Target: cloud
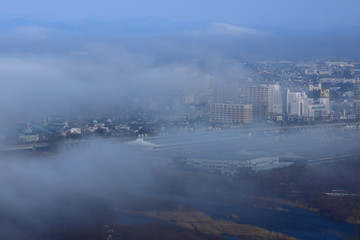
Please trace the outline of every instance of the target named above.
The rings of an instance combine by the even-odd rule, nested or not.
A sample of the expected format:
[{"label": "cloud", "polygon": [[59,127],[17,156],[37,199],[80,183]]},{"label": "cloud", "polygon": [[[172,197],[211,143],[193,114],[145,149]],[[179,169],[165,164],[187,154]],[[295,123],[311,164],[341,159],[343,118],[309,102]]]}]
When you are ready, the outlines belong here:
[{"label": "cloud", "polygon": [[139,152],[120,144],[105,144],[100,141],[94,141],[90,147],[50,156],[45,159],[28,157],[2,157],[0,164],[1,168],[0,173],[1,186],[0,195],[0,210],[1,214],[0,225],[0,239],[19,239],[23,240],[44,239],[46,235],[50,235],[52,240],[58,234],[64,231],[71,232],[70,230],[86,226],[88,227],[97,222],[97,212],[102,211],[105,215],[110,207],[127,203],[131,200],[134,195],[141,195],[148,184],[152,182],[149,166],[146,162],[141,161],[142,157]]},{"label": "cloud", "polygon": [[263,37],[267,37],[272,36],[272,33],[244,27],[232,24],[219,22],[215,22],[210,24],[207,28],[198,30],[193,30],[185,31],[187,35],[200,36],[214,36],[212,35],[240,38],[256,37],[258,38]]},{"label": "cloud", "polygon": [[[165,147],[164,151],[141,151],[140,147],[113,142],[113,143],[96,140],[86,143],[87,147],[79,145],[72,150],[45,157],[33,157],[27,155],[13,156],[3,156],[0,160],[0,239],[15,240],[56,239],[67,239],[64,235],[74,228],[76,233],[85,229],[84,233],[88,232],[94,225],[107,223],[113,220],[112,209],[121,209],[134,202],[141,202],[141,199],[166,199],[167,188],[171,189],[171,193],[180,191],[186,197],[197,196],[202,193],[206,196],[214,192],[228,194],[234,193],[233,185],[228,186],[216,184],[207,177],[205,181],[196,178],[190,181],[184,181],[184,175],[188,176],[185,169],[181,172],[178,165],[175,169],[177,176],[169,176],[167,170],[174,174],[174,169],[165,165],[153,165],[154,161],[167,160],[181,148],[181,156],[226,159],[232,158],[237,161],[244,161],[264,157],[296,155],[312,159],[348,154],[357,149],[358,136],[343,145],[345,137],[328,134],[322,131],[311,131],[280,136],[268,135],[256,131],[251,137],[243,132],[232,129],[231,131],[210,132],[206,131],[199,131],[174,135],[162,139],[158,138],[149,140]],[[240,188],[243,193],[257,191],[259,187],[256,182],[249,179],[241,179],[247,183]],[[72,236],[70,239],[83,239]],[[169,146],[175,150],[165,149]],[[335,148],[330,146],[339,146]]]},{"label": "cloud", "polygon": [[100,108],[104,106],[110,107],[117,106],[127,100],[135,98],[168,97],[177,94],[191,92],[202,84],[204,73],[196,64],[186,63],[158,63],[155,56],[137,54],[122,48],[118,49],[117,46],[108,46],[104,44],[89,44],[85,49],[86,54],[73,54],[72,50],[64,54],[13,54],[0,56],[0,83],[2,87],[0,91],[0,99],[2,103],[0,107],[2,122],[27,121],[26,118],[30,118],[44,114],[68,111],[77,111],[82,107],[96,106]]},{"label": "cloud", "polygon": [[43,39],[47,37],[51,34],[53,34],[53,30],[37,26],[20,26],[22,27],[17,27],[15,30],[15,35],[19,35],[23,37],[39,39]]},{"label": "cloud", "polygon": [[243,27],[231,24],[217,22],[212,24],[209,30],[209,33],[216,34],[225,34],[241,36],[260,36],[265,34],[265,32],[259,31],[254,29],[248,28]]}]

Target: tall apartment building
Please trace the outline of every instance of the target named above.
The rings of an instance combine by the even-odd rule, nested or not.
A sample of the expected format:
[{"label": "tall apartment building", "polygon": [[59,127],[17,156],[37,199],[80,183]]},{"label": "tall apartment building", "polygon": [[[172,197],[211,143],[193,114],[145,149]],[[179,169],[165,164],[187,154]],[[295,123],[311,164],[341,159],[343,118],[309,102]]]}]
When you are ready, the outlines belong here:
[{"label": "tall apartment building", "polygon": [[252,105],[248,104],[239,104],[219,103],[214,103],[210,104],[210,122],[221,123],[251,123],[253,114],[252,109]]},{"label": "tall apartment building", "polygon": [[282,100],[280,87],[277,83],[273,85],[269,85],[253,86],[246,87],[245,92],[245,100],[247,104],[253,104],[253,117],[259,119],[264,118],[270,114],[282,114]]},{"label": "tall apartment building", "polygon": [[272,90],[272,92],[274,100],[273,107],[273,111],[271,113],[277,114],[281,114],[283,113],[282,108],[283,110],[282,96],[281,89],[279,84],[268,85]]},{"label": "tall apartment building", "polygon": [[234,82],[216,82],[214,85],[214,102],[223,103],[238,103],[239,92],[238,91],[238,83]]}]

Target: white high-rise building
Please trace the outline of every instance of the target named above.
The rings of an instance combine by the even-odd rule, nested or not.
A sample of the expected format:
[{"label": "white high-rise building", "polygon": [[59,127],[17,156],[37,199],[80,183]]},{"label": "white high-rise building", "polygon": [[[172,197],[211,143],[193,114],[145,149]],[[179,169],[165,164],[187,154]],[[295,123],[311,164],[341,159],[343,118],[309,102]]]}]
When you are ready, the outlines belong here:
[{"label": "white high-rise building", "polygon": [[303,115],[307,115],[307,110],[309,102],[309,101],[305,92],[292,92],[289,90],[287,90],[286,105],[286,113],[290,115],[297,115],[301,116]]},{"label": "white high-rise building", "polygon": [[330,114],[330,99],[328,98],[320,98],[319,101],[319,103],[324,105],[325,113],[324,111],[323,115],[327,115]]}]

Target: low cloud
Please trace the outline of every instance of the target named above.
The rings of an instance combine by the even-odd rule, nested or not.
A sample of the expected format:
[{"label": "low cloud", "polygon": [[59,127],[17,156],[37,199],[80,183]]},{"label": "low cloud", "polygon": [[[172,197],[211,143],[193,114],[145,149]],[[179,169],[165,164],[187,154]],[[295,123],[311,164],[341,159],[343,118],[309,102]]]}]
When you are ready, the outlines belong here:
[{"label": "low cloud", "polygon": [[133,196],[141,196],[148,185],[152,180],[148,163],[143,160],[141,154],[124,145],[104,143],[99,141],[94,141],[91,148],[84,148],[44,158],[21,157],[2,157],[0,162],[1,170],[0,210],[1,214],[0,224],[0,239],[16,239],[27,240],[42,239],[48,235],[53,237],[62,232],[96,223],[99,211],[105,214],[113,206],[128,203]]},{"label": "low cloud", "polygon": [[227,34],[237,36],[258,36],[258,37],[267,35],[266,34],[265,32],[264,32],[249,28],[247,28],[231,24],[217,22],[212,24],[209,30],[209,33],[214,34]]},{"label": "low cloud", "polygon": [[52,30],[37,26],[24,26],[16,28],[14,34],[17,35],[28,38],[43,39],[47,37],[52,34],[53,34],[53,32]]},{"label": "low cloud", "polygon": [[215,22],[210,24],[207,28],[200,29],[190,30],[185,31],[186,35],[190,36],[199,37],[223,37],[239,39],[239,40],[245,38],[253,38],[262,39],[267,38],[272,36],[272,33],[244,27],[232,24],[219,22]]}]

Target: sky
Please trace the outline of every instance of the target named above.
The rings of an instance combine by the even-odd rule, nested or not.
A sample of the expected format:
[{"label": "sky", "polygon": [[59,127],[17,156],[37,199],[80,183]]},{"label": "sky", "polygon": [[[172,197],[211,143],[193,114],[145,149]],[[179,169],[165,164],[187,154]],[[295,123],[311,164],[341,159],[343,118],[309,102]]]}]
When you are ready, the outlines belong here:
[{"label": "sky", "polygon": [[155,17],[179,21],[196,21],[203,20],[217,22],[223,22],[240,25],[254,25],[295,29],[311,29],[335,27],[360,27],[360,15],[357,13],[360,8],[360,1],[356,0],[237,0],[185,0],[181,1],[167,0],[137,0],[133,1],[127,0],[107,0],[103,1],[87,0],[79,0],[75,1],[69,0],[58,1],[38,0],[2,0],[0,11],[0,16],[7,17],[11,16],[61,20],[61,21],[98,20],[116,20],[147,17]]},{"label": "sky", "polygon": [[[358,58],[360,35],[360,14],[356,13],[360,6],[360,1],[348,0],[339,1],[309,0],[254,0],[250,1],[228,0],[196,0],[172,1],[156,0],[150,1],[108,0],[104,1],[84,0],[70,1],[20,0],[2,1],[0,9],[0,77],[3,87],[0,92],[2,102],[0,122],[23,118],[28,119],[30,115],[40,115],[44,112],[67,109],[82,106],[80,103],[106,105],[110,103],[118,104],[125,96],[129,98],[143,96],[171,95],[181,90],[182,94],[192,94],[204,85],[206,74],[215,73],[225,79],[227,68],[214,70],[214,66],[228,65],[230,69],[234,69],[238,76],[251,75],[246,69],[238,70],[238,60],[269,59],[291,60],[320,58],[329,59],[341,57]],[[344,34],[338,30],[347,29]]]},{"label": "sky", "polygon": [[[176,1],[154,0],[150,1],[140,0],[105,1],[83,0],[72,1],[24,0],[2,0],[0,10],[0,78],[4,88],[0,89],[1,98],[4,103],[0,107],[7,120],[38,112],[48,111],[54,106],[66,108],[79,105],[79,102],[104,104],[110,102],[118,103],[122,96],[133,97],[133,93],[141,96],[158,95],[159,91],[171,95],[175,89],[190,95],[204,85],[204,76],[209,73],[209,66],[214,73],[214,66],[230,65],[233,70],[238,68],[236,61],[244,59],[279,59],[283,60],[344,57],[358,58],[360,35],[360,14],[356,13],[360,6],[360,1],[308,0],[192,0]],[[227,68],[217,71],[224,78]],[[249,75],[248,71],[242,69],[238,75]],[[339,34],[339,29],[346,29],[346,34]],[[77,90],[87,88],[80,96]],[[143,86],[140,90],[137,86]]]}]

